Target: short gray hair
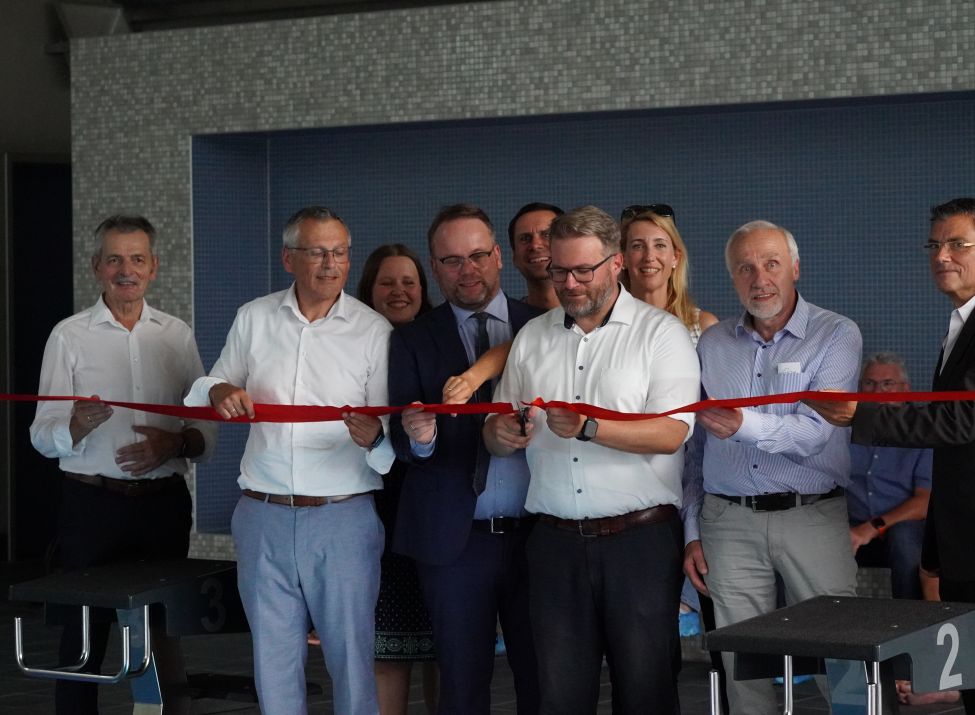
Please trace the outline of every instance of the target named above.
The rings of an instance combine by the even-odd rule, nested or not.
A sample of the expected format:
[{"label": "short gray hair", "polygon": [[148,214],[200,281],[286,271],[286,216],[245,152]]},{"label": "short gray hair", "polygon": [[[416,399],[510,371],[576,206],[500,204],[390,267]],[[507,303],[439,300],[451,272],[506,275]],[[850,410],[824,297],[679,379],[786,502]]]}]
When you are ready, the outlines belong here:
[{"label": "short gray hair", "polygon": [[332,210],[323,206],[310,206],[301,209],[292,215],[287,221],[283,231],[283,246],[290,248],[297,247],[298,234],[300,225],[305,220],[327,221],[332,220],[338,221],[346,230],[349,235],[349,242],[351,246],[351,235],[345,222]]},{"label": "short gray hair", "polygon": [[772,230],[781,233],[787,242],[789,252],[793,263],[799,262],[799,252],[796,240],[791,232],[784,228],[766,220],[754,220],[743,225],[732,233],[725,247],[725,261],[727,270],[732,273],[731,258],[731,251],[734,244],[739,240],[759,230]]},{"label": "short gray hair", "polygon": [[870,355],[863,361],[862,365],[861,376],[871,365],[892,365],[899,368],[903,381],[908,382],[909,378],[903,358],[895,352],[885,351],[887,352],[877,352]]},{"label": "short gray hair", "polygon": [[104,219],[94,230],[95,246],[93,257],[100,258],[104,237],[108,232],[113,231],[124,234],[140,231],[144,232],[149,238],[150,251],[154,256],[155,250],[156,228],[144,217],[139,215],[115,214]]}]

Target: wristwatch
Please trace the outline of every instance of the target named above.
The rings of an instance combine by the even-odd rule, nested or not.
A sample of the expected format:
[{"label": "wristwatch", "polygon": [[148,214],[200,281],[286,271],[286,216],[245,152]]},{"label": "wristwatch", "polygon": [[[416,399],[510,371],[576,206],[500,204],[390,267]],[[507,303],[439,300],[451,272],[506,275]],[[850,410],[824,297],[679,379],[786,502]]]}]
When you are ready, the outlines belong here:
[{"label": "wristwatch", "polygon": [[878,516],[871,519],[870,520],[871,525],[878,531],[878,535],[883,535],[887,529],[887,525],[885,521],[882,517]]},{"label": "wristwatch", "polygon": [[376,449],[384,441],[385,437],[384,431],[381,429],[375,439],[368,448],[369,451]]},{"label": "wristwatch", "polygon": [[587,417],[579,433],[575,438],[584,442],[591,441],[596,435],[598,424],[595,418]]}]

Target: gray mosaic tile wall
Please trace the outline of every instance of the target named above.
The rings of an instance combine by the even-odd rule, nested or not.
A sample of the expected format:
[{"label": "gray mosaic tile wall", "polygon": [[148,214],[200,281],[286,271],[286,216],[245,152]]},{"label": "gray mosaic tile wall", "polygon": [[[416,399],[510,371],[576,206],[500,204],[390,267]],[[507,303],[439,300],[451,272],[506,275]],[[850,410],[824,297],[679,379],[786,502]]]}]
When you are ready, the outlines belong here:
[{"label": "gray mosaic tile wall", "polygon": [[[954,91],[975,89],[975,73],[968,49],[975,38],[975,4],[968,2],[845,3],[827,1],[671,0],[650,4],[620,0],[545,0],[538,2],[497,2],[78,40],[71,43],[73,193],[75,230],[76,306],[88,305],[96,294],[87,269],[90,230],[105,214],[124,209],[146,213],[161,231],[162,276],[149,297],[157,307],[192,321],[191,136],[197,134],[416,121]],[[211,535],[194,542],[196,556],[226,557],[229,540]]]}]

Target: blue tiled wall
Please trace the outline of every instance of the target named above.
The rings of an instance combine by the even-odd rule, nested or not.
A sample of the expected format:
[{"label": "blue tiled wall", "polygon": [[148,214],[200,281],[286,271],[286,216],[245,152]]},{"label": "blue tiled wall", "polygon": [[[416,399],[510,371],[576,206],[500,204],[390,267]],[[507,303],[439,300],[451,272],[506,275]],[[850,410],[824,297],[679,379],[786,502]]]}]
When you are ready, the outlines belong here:
[{"label": "blue tiled wall", "polygon": [[[702,306],[726,318],[740,310],[723,265],[723,242],[739,224],[762,217],[789,227],[798,239],[801,257],[800,289],[808,300],[850,316],[860,324],[867,352],[891,348],[904,354],[917,386],[928,384],[951,306],[933,287],[920,246],[927,234],[927,208],[951,197],[975,194],[975,99],[970,93],[885,100],[805,103],[350,128],[196,137],[193,147],[195,325],[206,367],[216,359],[238,304],[288,284],[279,259],[281,225],[295,209],[314,202],[333,207],[349,224],[353,237],[353,265],[348,290],[353,291],[364,256],[381,243],[400,241],[426,256],[425,231],[439,206],[465,200],[482,205],[492,218],[507,257],[506,225],[510,215],[522,204],[536,199],[571,207],[590,202],[616,214],[627,203],[664,201],[676,207],[678,226],[690,248],[693,292]],[[197,520],[199,531],[225,531],[238,492],[235,485],[242,435],[222,441],[217,461],[201,468]],[[524,292],[520,276],[509,265],[503,273],[503,288],[516,296]]]}]

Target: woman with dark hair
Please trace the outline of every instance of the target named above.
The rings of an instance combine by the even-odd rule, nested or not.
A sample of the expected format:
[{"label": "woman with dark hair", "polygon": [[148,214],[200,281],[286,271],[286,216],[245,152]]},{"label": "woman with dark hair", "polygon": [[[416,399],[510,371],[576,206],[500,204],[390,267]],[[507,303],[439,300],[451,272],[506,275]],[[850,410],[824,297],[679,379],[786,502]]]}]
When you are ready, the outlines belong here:
[{"label": "woman with dark hair", "polygon": [[[424,604],[414,562],[409,558],[392,552],[391,541],[405,465],[397,461],[384,478],[384,489],[376,494],[376,507],[385,527],[387,539],[381,562],[380,591],[376,610],[375,673],[381,715],[406,715],[413,662],[423,662],[425,700],[430,714],[436,711],[438,682],[431,622]],[[417,315],[431,309],[427,280],[419,259],[413,251],[401,244],[386,244],[375,249],[366,260],[357,289],[357,298],[386,317],[394,326],[412,321]]]}]

